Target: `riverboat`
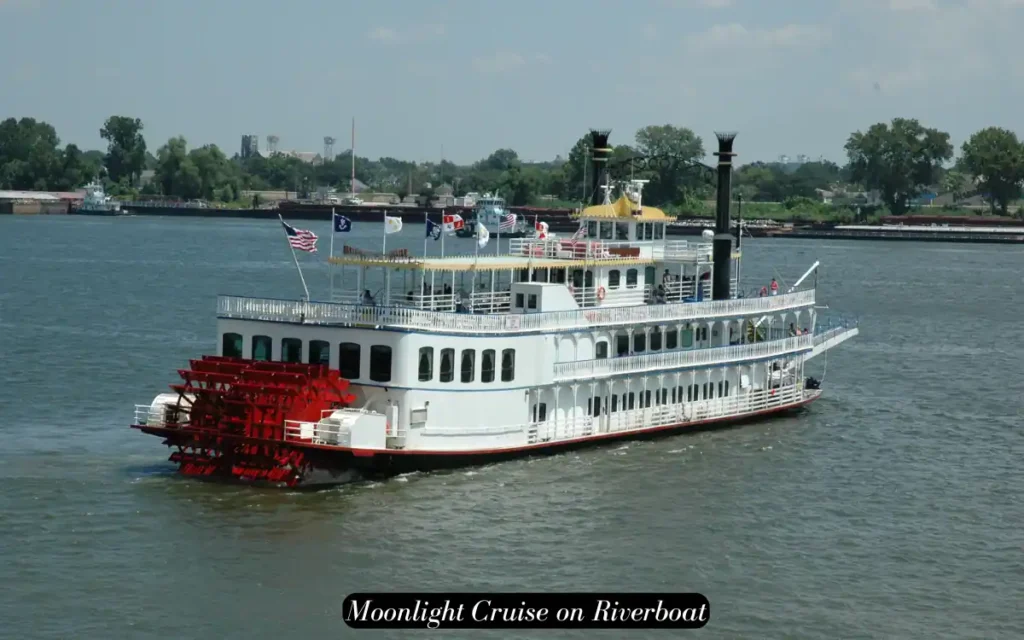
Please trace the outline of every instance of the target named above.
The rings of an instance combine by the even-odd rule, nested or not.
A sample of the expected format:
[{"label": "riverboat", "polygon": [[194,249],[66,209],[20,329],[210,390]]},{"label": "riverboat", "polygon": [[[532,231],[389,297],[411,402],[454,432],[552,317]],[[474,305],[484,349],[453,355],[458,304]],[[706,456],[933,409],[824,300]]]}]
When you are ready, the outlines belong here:
[{"label": "riverboat", "polygon": [[[665,230],[672,219],[660,209],[642,204],[642,181],[632,181],[617,198],[596,196],[578,215],[581,231],[568,238],[547,234],[509,240],[506,251],[432,257],[352,248],[328,259],[344,283],[329,302],[222,296],[217,301],[218,352],[191,361],[171,390],[136,408],[132,429],[163,438],[182,474],[192,476],[241,479],[294,487],[313,487],[417,471],[464,466],[759,419],[802,409],[821,395],[820,382],[804,374],[806,362],[859,333],[852,322],[828,326],[819,318],[815,288],[804,284],[817,264],[786,290],[747,297],[740,295],[740,238],[730,235],[729,205],[733,135],[719,134],[717,228],[696,240],[669,240]],[[604,184],[608,132],[592,132],[593,191]]]}]

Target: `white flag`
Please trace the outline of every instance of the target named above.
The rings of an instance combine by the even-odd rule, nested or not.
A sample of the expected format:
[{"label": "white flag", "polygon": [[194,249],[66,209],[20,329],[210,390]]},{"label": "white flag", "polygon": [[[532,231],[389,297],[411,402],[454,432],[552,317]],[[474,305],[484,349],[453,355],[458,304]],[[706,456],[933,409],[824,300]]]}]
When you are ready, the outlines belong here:
[{"label": "white flag", "polygon": [[487,228],[482,224],[477,224],[477,239],[478,247],[482,248],[488,243],[490,234]]},{"label": "white flag", "polygon": [[403,223],[400,217],[385,216],[385,232],[389,234],[394,233],[401,231]]}]

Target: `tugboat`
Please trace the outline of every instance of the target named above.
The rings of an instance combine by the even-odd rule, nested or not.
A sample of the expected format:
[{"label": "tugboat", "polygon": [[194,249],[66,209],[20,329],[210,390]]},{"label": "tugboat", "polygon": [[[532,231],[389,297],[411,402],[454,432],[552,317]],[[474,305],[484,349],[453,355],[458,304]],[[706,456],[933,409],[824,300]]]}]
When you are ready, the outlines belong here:
[{"label": "tugboat", "polygon": [[73,212],[80,215],[102,215],[107,216],[128,215],[122,211],[120,202],[105,194],[105,191],[99,182],[94,181],[84,186],[85,194],[82,204]]},{"label": "tugboat", "polygon": [[546,235],[510,240],[505,252],[413,256],[408,252],[351,247],[328,259],[330,269],[340,268],[344,302],[223,296],[217,298],[216,351],[177,369],[182,380],[137,409],[132,428],[163,440],[182,475],[247,481],[290,487],[313,487],[417,471],[466,466],[670,434],[799,412],[823,395],[825,381],[807,375],[805,363],[858,334],[855,324],[825,322],[814,283],[805,284],[818,262],[786,289],[761,297],[740,296],[740,236],[729,236],[733,134],[719,134],[717,220],[701,240],[671,240],[664,233],[673,216],[642,202],[643,180],[631,181],[615,199],[599,195],[610,148],[607,131],[593,131],[591,147],[595,196],[578,217],[582,232],[565,239]]},{"label": "tugboat", "polygon": [[487,193],[477,202],[470,220],[460,229],[456,231],[456,236],[468,238],[476,236],[476,226],[481,223],[492,233],[497,233],[506,238],[522,238],[533,234],[533,229],[528,226],[524,217],[510,212],[507,208],[505,200],[496,194]]}]

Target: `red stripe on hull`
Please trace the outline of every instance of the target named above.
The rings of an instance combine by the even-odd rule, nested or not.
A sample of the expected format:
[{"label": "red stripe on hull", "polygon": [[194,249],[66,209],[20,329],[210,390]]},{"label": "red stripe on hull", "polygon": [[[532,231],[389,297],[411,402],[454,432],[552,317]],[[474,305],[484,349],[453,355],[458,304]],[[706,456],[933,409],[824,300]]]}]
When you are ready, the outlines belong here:
[{"label": "red stripe on hull", "polygon": [[[674,434],[754,421],[804,408],[821,396],[819,391],[799,402],[736,416],[730,416],[617,432],[598,434],[575,439],[496,449],[431,451],[417,450],[367,450],[254,437],[191,428],[185,429],[135,425],[131,427],[148,434],[165,437],[165,445],[178,447],[187,442],[216,439],[220,455],[198,460],[183,460],[181,451],[172,454],[171,460],[181,463],[181,470],[185,475],[237,479],[265,483],[312,487],[338,484],[358,479],[386,477],[414,471],[428,471],[479,465],[533,455],[548,455],[616,441],[655,438]],[[249,453],[259,451],[263,459],[257,464],[249,464]]]}]

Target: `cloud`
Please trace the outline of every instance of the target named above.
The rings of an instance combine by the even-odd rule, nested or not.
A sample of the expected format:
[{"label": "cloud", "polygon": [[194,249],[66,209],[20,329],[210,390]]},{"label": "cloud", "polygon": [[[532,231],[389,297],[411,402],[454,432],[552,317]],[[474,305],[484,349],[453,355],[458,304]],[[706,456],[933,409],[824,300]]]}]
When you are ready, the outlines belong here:
[{"label": "cloud", "polygon": [[507,51],[500,51],[488,56],[477,57],[472,60],[472,65],[475,70],[481,73],[491,74],[508,72],[522,67],[527,64],[527,59],[519,53]]},{"label": "cloud", "polygon": [[378,27],[368,32],[367,37],[371,40],[383,44],[393,45],[398,44],[419,43],[442,37],[447,33],[445,24],[433,23],[418,25],[414,28],[400,30],[392,27]]},{"label": "cloud", "polygon": [[993,83],[1004,86],[1010,79],[1024,77],[1024,63],[1019,56],[1019,31],[1024,25],[1016,9],[1024,7],[1024,0],[963,0],[954,3],[931,0],[862,0],[845,3],[843,14],[845,39],[871,42],[873,46],[861,48],[854,58],[856,62],[844,75],[854,89],[865,93],[878,91],[887,95],[911,92],[945,93],[947,97],[958,95],[962,97],[970,90],[983,91]]},{"label": "cloud", "polygon": [[816,48],[829,40],[831,35],[827,26],[791,24],[769,29],[758,28],[750,29],[741,24],[732,23],[721,25],[715,25],[703,32],[688,37],[686,41],[689,48],[698,52],[732,51],[749,53],[752,49],[762,51]]},{"label": "cloud", "polygon": [[372,40],[383,43],[396,43],[399,39],[399,35],[397,31],[391,28],[379,27],[369,31],[368,37]]},{"label": "cloud", "polygon": [[4,10],[8,9],[13,11],[20,10],[36,10],[41,8],[42,0],[0,0],[0,10]]}]

